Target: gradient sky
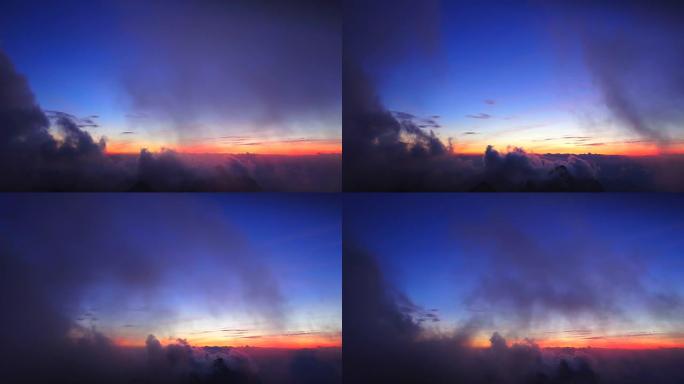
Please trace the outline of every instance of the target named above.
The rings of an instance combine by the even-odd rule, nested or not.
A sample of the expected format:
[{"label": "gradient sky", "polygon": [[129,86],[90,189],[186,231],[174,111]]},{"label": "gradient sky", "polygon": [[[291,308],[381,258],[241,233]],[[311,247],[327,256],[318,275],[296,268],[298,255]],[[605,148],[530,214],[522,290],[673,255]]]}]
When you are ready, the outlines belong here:
[{"label": "gradient sky", "polygon": [[684,278],[683,241],[680,235],[684,226],[681,197],[674,195],[601,195],[451,195],[433,194],[393,195],[345,195],[345,241],[352,241],[375,256],[389,281],[426,312],[437,314],[441,321],[421,323],[427,331],[449,332],[473,323],[479,324],[474,345],[488,346],[490,337],[496,330],[509,340],[533,339],[542,346],[606,347],[637,348],[684,346]]},{"label": "gradient sky", "polygon": [[95,137],[105,136],[108,140],[108,152],[137,152],[144,147],[155,150],[165,147],[185,152],[299,154],[340,152],[340,21],[336,4],[320,5],[303,2],[272,4],[265,2],[224,3],[194,2],[72,1],[42,1],[39,7],[22,1],[4,2],[0,18],[0,47],[13,61],[18,70],[26,76],[43,110],[67,112],[81,119],[89,119],[97,125],[84,127]]},{"label": "gradient sky", "polygon": [[291,347],[337,346],[341,344],[341,224],[339,200],[333,195],[136,195],[5,195],[0,201],[0,230],[6,240],[6,252],[30,268],[34,289],[43,291],[56,310],[73,323],[72,332],[77,337],[81,329],[94,328],[122,345],[143,345],[148,334],[155,334],[163,344],[183,337],[193,345]]},{"label": "gradient sky", "polygon": [[[682,124],[684,117],[679,112],[664,119],[665,113],[658,113],[676,105],[681,99],[670,92],[682,71],[674,69],[669,79],[670,65],[675,66],[680,61],[668,52],[680,50],[678,41],[673,43],[668,10],[641,8],[639,2],[625,2],[622,7],[600,2],[585,6],[571,2],[544,2],[428,1],[423,4],[401,0],[396,7],[383,3],[369,9],[368,15],[357,17],[359,23],[345,29],[345,47],[372,77],[384,104],[390,110],[410,113],[421,119],[434,119],[441,127],[434,129],[441,139],[453,138],[456,152],[481,154],[488,143],[502,150],[509,146],[517,146],[536,153],[650,154],[682,151]],[[668,146],[660,145],[651,137],[631,128],[626,116],[616,116],[601,88],[600,65],[610,60],[615,57],[616,63],[609,76],[615,76],[632,113],[641,115],[641,121],[668,138]],[[594,39],[601,44],[608,42],[602,49],[592,50]],[[621,60],[619,49],[632,55]]]}]

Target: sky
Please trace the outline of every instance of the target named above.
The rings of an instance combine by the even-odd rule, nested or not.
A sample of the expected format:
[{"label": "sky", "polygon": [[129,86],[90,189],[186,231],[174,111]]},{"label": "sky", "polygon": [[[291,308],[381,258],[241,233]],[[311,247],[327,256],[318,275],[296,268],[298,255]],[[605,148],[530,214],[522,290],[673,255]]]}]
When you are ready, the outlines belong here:
[{"label": "sky", "polygon": [[341,205],[335,195],[252,195],[242,194],[220,195],[185,194],[171,195],[75,195],[4,195],[0,200],[0,230],[3,234],[3,270],[10,274],[5,276],[3,302],[16,309],[3,322],[5,328],[22,335],[24,348],[49,347],[49,334],[58,338],[85,339],[94,332],[103,335],[117,346],[145,346],[148,335],[153,335],[165,346],[182,339],[193,346],[246,346],[292,348],[339,347],[341,343]]},{"label": "sky", "polygon": [[[373,268],[357,260],[359,252],[371,255],[387,285],[386,293],[396,304],[403,320],[392,339],[403,337],[419,326],[419,338],[439,340],[452,337],[459,343],[459,334],[467,334],[467,345],[488,348],[495,332],[511,343],[534,343],[540,347],[585,347],[638,350],[684,346],[684,290],[681,230],[683,226],[680,195],[613,194],[609,195],[563,194],[493,195],[471,194],[362,194],[345,196],[344,203],[345,281],[345,287],[352,283],[367,288],[345,292],[345,324],[358,333],[373,327],[374,316],[385,319],[377,324],[388,324],[377,302],[356,296],[374,297],[367,287],[377,288],[377,282],[364,285]],[[424,353],[427,346],[413,346]],[[361,344],[367,334],[355,340]]]},{"label": "sky", "polygon": [[194,2],[74,1],[43,1],[40,6],[20,1],[4,2],[0,18],[0,48],[13,62],[18,72],[26,77],[38,104],[50,117],[55,111],[67,113],[95,138],[107,137],[106,153],[139,153],[143,147],[156,152],[163,147],[189,153],[248,153],[293,155],[341,152],[341,131],[340,56],[341,46],[339,4],[334,2],[326,5],[305,1],[282,3],[258,2],[233,2],[229,4],[207,1]]},{"label": "sky", "polygon": [[353,1],[345,16],[344,59],[365,73],[385,108],[401,120],[409,120],[426,132],[432,131],[443,143],[451,139],[452,151],[459,154],[482,154],[489,144],[503,152],[509,147],[520,147],[531,153],[597,154],[641,156],[683,152],[681,66],[681,10],[672,2],[594,2],[590,3],[525,1],[514,2],[461,1],[377,2],[373,6]]}]

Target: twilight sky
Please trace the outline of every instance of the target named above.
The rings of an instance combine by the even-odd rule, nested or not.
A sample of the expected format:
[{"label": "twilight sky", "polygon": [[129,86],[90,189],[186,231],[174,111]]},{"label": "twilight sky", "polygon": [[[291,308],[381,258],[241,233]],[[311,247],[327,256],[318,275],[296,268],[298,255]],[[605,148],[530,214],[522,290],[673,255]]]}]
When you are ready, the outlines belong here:
[{"label": "twilight sky", "polygon": [[[451,335],[454,331],[471,334],[474,346],[489,346],[492,333],[497,332],[511,342],[532,338],[539,346],[643,348],[684,346],[684,262],[681,256],[684,242],[679,235],[684,227],[681,198],[676,195],[609,195],[445,195],[441,194],[381,195],[345,195],[345,244],[373,255],[390,286],[395,287],[398,308],[411,316],[427,335]],[[362,313],[354,314],[355,306],[344,304],[350,318],[364,319]],[[345,271],[345,282],[363,281],[364,276],[353,276]],[[364,326],[361,321],[355,329],[360,333]]]},{"label": "twilight sky", "polygon": [[0,201],[0,230],[3,234],[3,271],[11,275],[5,276],[3,301],[15,309],[0,323],[11,332],[20,332],[24,348],[35,348],[51,339],[45,335],[76,338],[95,329],[118,345],[144,345],[147,335],[154,334],[164,345],[180,338],[195,346],[254,346],[298,348],[341,345],[341,224],[339,200],[331,195],[105,195],[55,195],[6,195]]},{"label": "twilight sky", "polygon": [[502,151],[509,146],[522,147],[530,153],[582,153],[640,155],[664,153],[682,153],[684,149],[682,68],[681,9],[671,2],[595,2],[578,4],[574,2],[400,1],[367,3],[351,1],[350,9],[345,13],[344,58],[362,70],[371,81],[383,105],[401,120],[411,120],[426,131],[432,130],[444,142],[451,137],[455,153],[482,154],[488,144]]},{"label": "twilight sky", "polygon": [[107,137],[107,153],[138,153],[142,147],[155,151],[163,147],[183,152],[293,154],[341,153],[341,131],[340,122],[341,42],[339,4],[334,2],[324,5],[307,1],[273,2],[195,2],[73,1],[42,1],[40,6],[22,1],[3,2],[0,18],[0,50],[10,58],[19,72],[26,76],[38,103],[49,115],[56,111],[71,114],[93,138]]}]

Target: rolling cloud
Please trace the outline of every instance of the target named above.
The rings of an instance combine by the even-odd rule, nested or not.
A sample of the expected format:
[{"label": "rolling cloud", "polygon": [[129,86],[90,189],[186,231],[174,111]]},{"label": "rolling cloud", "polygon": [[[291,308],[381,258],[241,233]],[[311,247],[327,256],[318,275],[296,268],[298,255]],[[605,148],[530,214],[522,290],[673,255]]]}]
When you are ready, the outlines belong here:
[{"label": "rolling cloud", "polygon": [[476,119],[489,119],[493,117],[489,114],[483,113],[479,113],[477,114],[472,114],[466,115],[466,117]]},{"label": "rolling cloud", "polygon": [[[582,231],[565,234],[566,240],[559,240],[550,245],[519,230],[512,224],[498,216],[492,215],[490,225],[473,227],[458,222],[453,230],[459,233],[458,244],[465,252],[485,249],[483,258],[489,266],[465,301],[465,306],[477,308],[479,317],[486,311],[493,317],[503,316],[515,325],[517,331],[523,333],[544,323],[554,316],[562,318],[572,323],[588,319],[594,324],[607,324],[616,319],[628,322],[623,305],[626,299],[631,306],[643,308],[653,324],[666,324],[684,313],[684,300],[677,292],[650,290],[644,282],[649,271],[648,257],[640,255],[636,252],[615,252],[600,238]],[[601,255],[600,261],[595,258],[597,253]]]}]

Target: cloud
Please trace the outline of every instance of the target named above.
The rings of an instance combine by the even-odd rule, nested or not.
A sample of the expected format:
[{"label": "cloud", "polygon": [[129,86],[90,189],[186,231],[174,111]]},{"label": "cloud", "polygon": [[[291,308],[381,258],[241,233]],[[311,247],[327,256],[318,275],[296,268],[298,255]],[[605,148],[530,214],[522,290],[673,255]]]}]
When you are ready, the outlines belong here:
[{"label": "cloud", "polygon": [[290,364],[290,371],[292,376],[296,382],[304,384],[329,383],[341,383],[341,375],[339,371],[334,365],[324,360],[313,351],[309,350],[304,350],[296,353]]},{"label": "cloud", "polygon": [[423,1],[419,4],[410,0],[400,0],[389,3],[381,1],[370,3],[360,0],[345,1],[344,25],[343,29],[344,39],[343,43],[344,51],[343,59],[353,63],[365,71],[370,71],[371,76],[379,74],[371,68],[380,68],[403,61],[408,57],[417,58],[427,61],[434,65],[434,59],[440,50],[442,42],[440,31],[440,2],[436,0]]},{"label": "cloud", "polygon": [[[441,172],[457,177],[458,168],[468,166],[448,157],[453,149],[450,143],[444,144],[434,132],[425,130],[416,124],[413,118],[398,118],[383,106],[370,81],[364,73],[354,64],[345,60],[343,125],[344,167],[344,181],[345,189],[390,190],[409,190],[420,189],[426,178],[438,182]],[[429,170],[436,174],[429,174]]]},{"label": "cloud", "polygon": [[[247,124],[256,130],[281,129],[294,124],[324,122],[329,126],[339,125],[341,69],[341,4],[338,0],[322,3],[297,0],[285,4],[270,2],[234,1],[229,4],[208,1],[128,4],[122,10],[121,21],[133,44],[132,54],[125,58],[123,85],[129,97],[133,113],[154,117],[170,124],[181,139],[195,137],[206,117],[218,118],[226,129],[244,129]],[[148,21],[154,16],[154,24]]]},{"label": "cloud", "polygon": [[259,381],[258,371],[256,365],[248,356],[230,348],[210,348],[192,347],[187,341],[179,339],[174,343],[163,347],[154,335],[149,335],[146,341],[147,363],[146,371],[143,377],[150,382],[170,382],[181,380],[181,382],[194,380],[200,382],[254,383]]},{"label": "cloud", "polygon": [[[643,2],[629,1],[619,6],[610,3],[588,4],[576,4],[560,7],[560,11],[575,20],[581,40],[585,62],[607,108],[613,119],[641,137],[652,140],[665,149],[670,145],[671,133],[679,127],[684,117],[684,85],[681,68],[684,61],[684,45],[679,37],[684,31],[681,5],[668,1]],[[596,14],[610,14],[615,22],[608,27]]]},{"label": "cloud", "polygon": [[46,114],[37,104],[25,78],[17,72],[7,56],[0,51],[0,122],[0,161],[3,165],[0,171],[0,190],[9,191],[253,191],[257,190],[276,191],[336,191],[340,189],[341,162],[338,155],[302,157],[227,156],[204,163],[192,156],[183,157],[172,151],[164,150],[156,154],[143,149],[139,156],[107,156],[105,137],[95,139],[84,128],[90,119],[80,119],[65,112],[53,111]]},{"label": "cloud", "polygon": [[409,113],[397,111],[392,111],[392,115],[404,124],[416,127],[422,129],[434,129],[441,128],[441,125],[437,122],[435,117],[421,118],[418,117]]},{"label": "cloud", "polygon": [[477,114],[472,114],[466,115],[466,117],[476,119],[490,119],[492,116],[489,114],[483,113],[479,113]]},{"label": "cloud", "polygon": [[93,120],[99,116],[93,115],[84,118],[80,118],[68,113],[59,111],[50,110],[46,110],[45,113],[50,119],[57,120],[69,121],[75,125],[79,128],[96,128],[100,126]]},{"label": "cloud", "polygon": [[532,190],[599,191],[604,189],[596,179],[597,170],[591,163],[579,157],[569,155],[563,159],[550,159],[542,156],[526,153],[522,148],[514,148],[503,155],[491,146],[487,146],[484,157],[484,181],[498,190]]},{"label": "cloud", "polygon": [[488,105],[492,105],[496,104],[496,101],[492,99],[487,99],[483,100],[484,103]]},{"label": "cloud", "polygon": [[[581,230],[564,234],[564,239],[550,244],[519,230],[507,220],[503,220],[497,215],[493,215],[488,225],[473,227],[457,224],[454,230],[459,232],[458,243],[466,251],[475,251],[483,255],[483,261],[489,266],[465,302],[465,306],[477,308],[488,313],[494,318],[505,318],[506,323],[512,323],[515,332],[523,333],[555,318],[561,318],[573,324],[580,324],[584,319],[600,326],[608,326],[614,321],[627,322],[631,320],[623,315],[625,308],[621,307],[627,300],[630,306],[642,308],[651,317],[651,323],[666,322],[684,309],[682,297],[672,292],[660,307],[652,305],[664,293],[647,288],[644,276],[648,274],[647,261],[635,252],[615,252],[600,238]],[[672,308],[672,313],[668,314],[665,308]],[[595,258],[596,254],[602,255],[600,261]]]}]

